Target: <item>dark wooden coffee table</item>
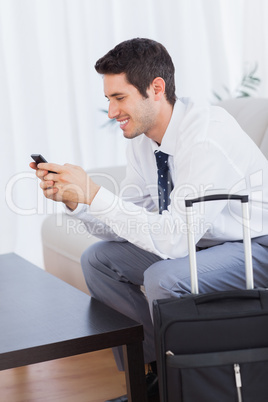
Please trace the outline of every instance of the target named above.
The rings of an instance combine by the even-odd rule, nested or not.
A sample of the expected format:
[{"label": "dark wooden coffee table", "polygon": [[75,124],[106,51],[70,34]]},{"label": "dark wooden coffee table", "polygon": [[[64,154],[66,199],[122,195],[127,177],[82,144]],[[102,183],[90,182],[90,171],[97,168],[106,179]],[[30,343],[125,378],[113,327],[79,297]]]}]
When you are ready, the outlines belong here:
[{"label": "dark wooden coffee table", "polygon": [[117,312],[57,278],[37,267],[15,254],[0,255],[0,370],[12,368],[89,352],[122,345],[123,346],[127,389],[129,401],[136,402],[147,402],[145,381],[143,348],[142,350],[143,326]]}]

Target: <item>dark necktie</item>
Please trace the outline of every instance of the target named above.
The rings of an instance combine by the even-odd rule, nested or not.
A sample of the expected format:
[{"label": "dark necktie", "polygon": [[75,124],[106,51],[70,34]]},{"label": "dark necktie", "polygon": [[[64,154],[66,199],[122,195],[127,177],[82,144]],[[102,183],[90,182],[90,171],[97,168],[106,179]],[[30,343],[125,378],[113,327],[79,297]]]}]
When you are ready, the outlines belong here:
[{"label": "dark necktie", "polygon": [[167,209],[169,204],[170,204],[170,194],[173,188],[173,185],[168,165],[168,159],[169,155],[160,151],[155,151],[156,162],[158,170],[158,185],[159,207],[159,213],[162,214],[162,211]]}]

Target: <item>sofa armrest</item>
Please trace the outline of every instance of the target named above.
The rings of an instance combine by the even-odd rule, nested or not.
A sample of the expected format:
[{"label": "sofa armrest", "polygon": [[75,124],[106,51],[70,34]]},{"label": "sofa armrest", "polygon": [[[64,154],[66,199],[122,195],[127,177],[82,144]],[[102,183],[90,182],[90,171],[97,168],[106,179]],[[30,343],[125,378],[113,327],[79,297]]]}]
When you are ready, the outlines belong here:
[{"label": "sofa armrest", "polygon": [[45,270],[82,291],[89,293],[85,282],[80,263],[80,258],[84,250],[98,240],[97,238],[89,234],[82,223],[78,219],[62,214],[47,216],[42,226],[42,241],[43,251]]},{"label": "sofa armrest", "polygon": [[[80,263],[80,258],[84,250],[99,240],[99,239],[87,232],[84,225],[77,218],[69,216],[65,214],[54,214],[49,216],[44,220],[41,231],[44,263],[45,270],[84,292],[89,293],[85,282]],[[125,176],[125,166],[115,166],[107,168],[100,168],[89,172],[95,182],[114,192],[118,191],[120,183]]]}]

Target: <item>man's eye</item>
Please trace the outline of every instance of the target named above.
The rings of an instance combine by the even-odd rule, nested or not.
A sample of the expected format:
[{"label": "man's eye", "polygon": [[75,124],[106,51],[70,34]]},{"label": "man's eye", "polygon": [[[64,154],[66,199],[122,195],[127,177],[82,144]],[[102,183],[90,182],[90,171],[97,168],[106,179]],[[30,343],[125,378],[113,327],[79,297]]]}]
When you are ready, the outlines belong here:
[{"label": "man's eye", "polygon": [[116,100],[120,101],[124,99],[124,97],[117,97]]}]

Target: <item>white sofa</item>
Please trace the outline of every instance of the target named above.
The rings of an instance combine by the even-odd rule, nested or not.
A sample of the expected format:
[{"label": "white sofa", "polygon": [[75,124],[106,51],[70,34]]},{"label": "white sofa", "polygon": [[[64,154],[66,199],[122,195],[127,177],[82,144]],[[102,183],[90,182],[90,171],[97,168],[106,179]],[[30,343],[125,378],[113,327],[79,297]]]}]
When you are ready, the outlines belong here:
[{"label": "white sofa", "polygon": [[[81,269],[80,262],[80,257],[83,251],[90,245],[99,240],[93,236],[86,233],[83,225],[77,220],[64,215],[51,215],[46,218],[42,227],[42,239],[45,269],[56,276],[83,291],[88,292]],[[241,126],[260,148],[268,159],[268,99],[252,98],[239,98],[237,99],[232,99],[221,102],[220,105],[235,117]],[[115,192],[125,173],[125,166],[117,167],[117,166],[99,169],[90,172],[98,183],[106,187]]]}]

